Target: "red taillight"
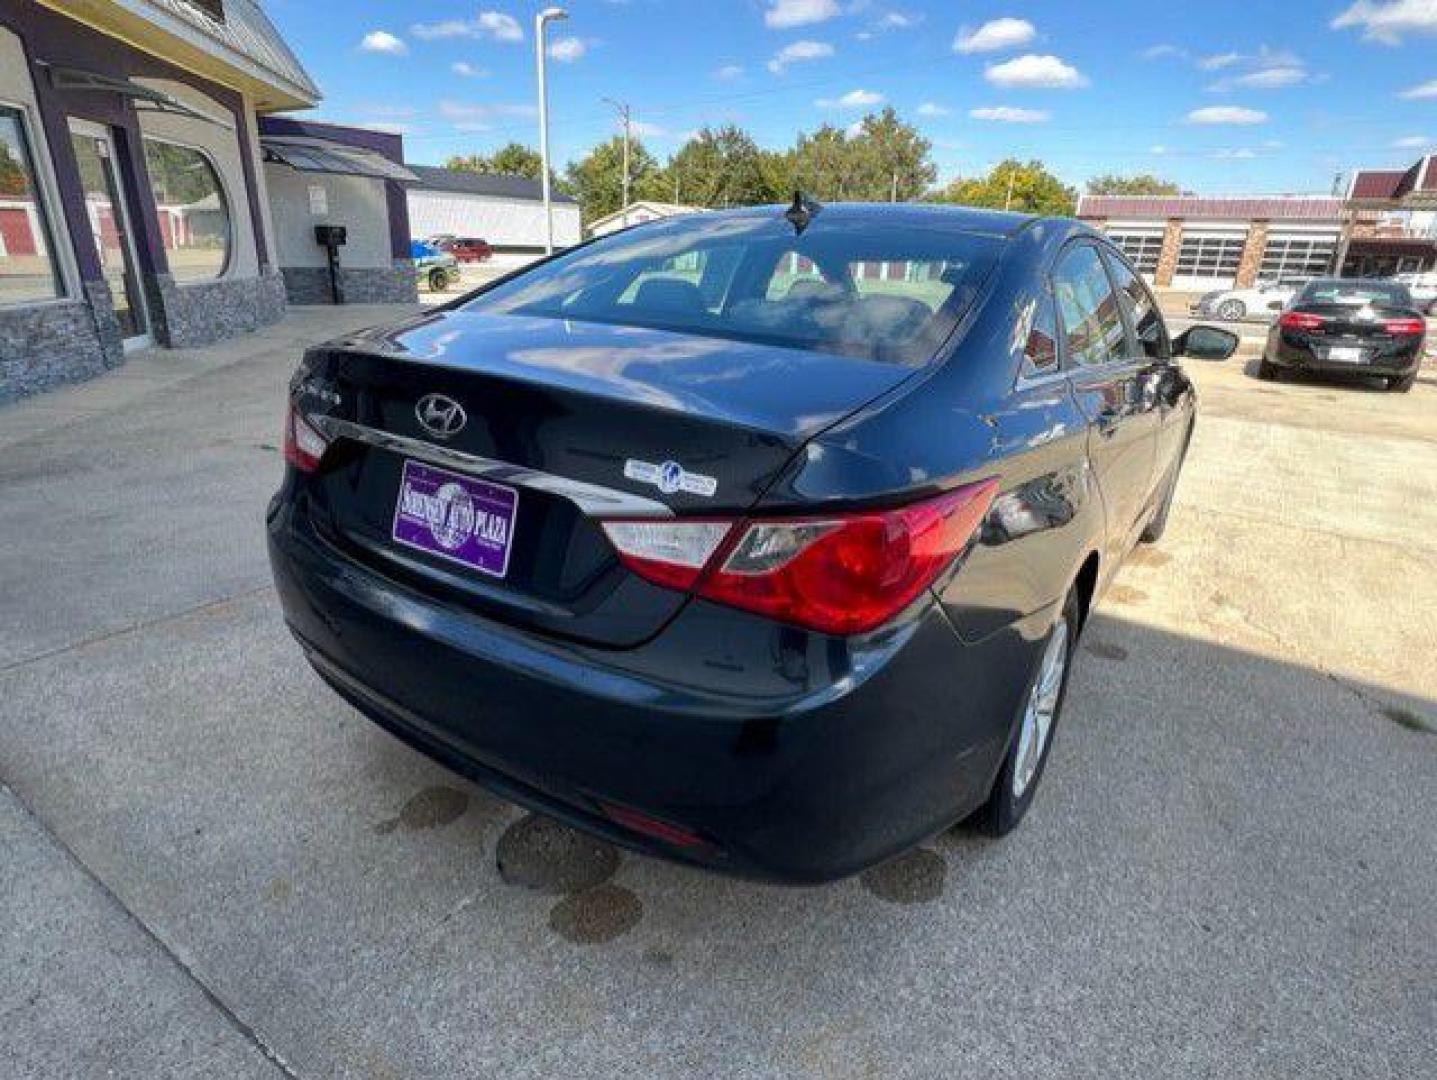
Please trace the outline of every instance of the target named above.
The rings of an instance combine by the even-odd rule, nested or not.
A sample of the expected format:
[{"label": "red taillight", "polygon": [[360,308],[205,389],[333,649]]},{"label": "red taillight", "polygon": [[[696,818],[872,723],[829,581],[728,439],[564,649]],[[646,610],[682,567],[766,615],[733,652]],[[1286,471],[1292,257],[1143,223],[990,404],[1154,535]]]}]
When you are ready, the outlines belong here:
[{"label": "red taillight", "polygon": [[780,620],[833,634],[853,634],[875,629],[900,611],[934,581],[973,538],[997,492],[997,480],[987,480],[917,503],[890,510],[830,515],[818,518],[729,521],[605,522],[604,527],[625,565],[647,580]]},{"label": "red taillight", "polygon": [[703,848],[711,846],[703,837],[688,828],[655,818],[631,808],[615,804],[600,802],[600,809],[611,820],[628,829],[645,834],[671,845],[688,848]]},{"label": "red taillight", "polygon": [[1419,335],[1425,332],[1426,328],[1425,320],[1418,318],[1409,317],[1385,320],[1382,325],[1385,332],[1391,335],[1401,336],[1412,335]]},{"label": "red taillight", "polygon": [[290,403],[285,420],[283,451],[285,459],[302,471],[311,472],[315,470],[328,444],[326,440]]},{"label": "red taillight", "polygon": [[1308,331],[1319,329],[1325,324],[1326,320],[1323,316],[1299,311],[1283,312],[1278,321],[1280,327],[1287,330]]}]

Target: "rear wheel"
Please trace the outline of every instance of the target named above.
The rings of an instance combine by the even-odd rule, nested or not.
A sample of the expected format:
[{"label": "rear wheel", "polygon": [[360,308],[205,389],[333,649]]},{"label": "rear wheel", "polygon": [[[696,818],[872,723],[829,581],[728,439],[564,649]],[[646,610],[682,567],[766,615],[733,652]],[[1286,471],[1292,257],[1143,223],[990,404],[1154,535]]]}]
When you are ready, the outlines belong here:
[{"label": "rear wheel", "polygon": [[1401,393],[1409,393],[1415,384],[1417,373],[1414,371],[1404,376],[1394,377],[1388,381],[1388,388],[1393,391]]},{"label": "rear wheel", "polygon": [[1029,809],[1042,776],[1064,700],[1080,622],[1080,615],[1076,592],[1071,592],[1040,654],[1019,718],[1016,732],[987,801],[971,820],[976,829],[995,837],[1006,835],[1016,827]]},{"label": "rear wheel", "polygon": [[1279,379],[1280,375],[1280,371],[1278,367],[1264,358],[1259,361],[1257,374],[1259,379],[1266,381],[1275,381]]},{"label": "rear wheel", "polygon": [[434,292],[441,292],[446,290],[448,282],[447,276],[443,270],[435,269],[430,272],[428,277],[430,290]]},{"label": "rear wheel", "polygon": [[1232,321],[1239,320],[1246,316],[1246,307],[1243,302],[1236,300],[1226,300],[1217,306],[1217,314],[1221,319]]}]

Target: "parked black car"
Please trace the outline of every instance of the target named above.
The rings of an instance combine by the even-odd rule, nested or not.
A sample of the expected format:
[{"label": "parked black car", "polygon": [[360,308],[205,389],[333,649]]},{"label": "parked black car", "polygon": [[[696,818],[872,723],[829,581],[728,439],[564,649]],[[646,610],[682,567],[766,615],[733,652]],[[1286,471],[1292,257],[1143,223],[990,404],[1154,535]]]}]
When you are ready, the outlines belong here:
[{"label": "parked black car", "polygon": [[1325,278],[1309,282],[1281,314],[1269,333],[1258,376],[1272,380],[1285,371],[1308,371],[1351,378],[1385,377],[1389,388],[1404,393],[1413,387],[1422,361],[1427,323],[1404,284],[1380,280]]},{"label": "parked black car", "polygon": [[1134,543],[1162,535],[1194,420],[1194,393],[1176,355],[1230,356],[1234,335],[1199,327],[1171,342],[1152,295],[1104,237],[1074,222],[943,207],[794,205],[671,218],[602,238],[410,321],[309,350],[292,382],[284,483],[267,512],[270,553],[285,616],[311,662],[344,698],[399,737],[503,795],[623,844],[721,870],[790,881],[822,881],[860,870],[971,814],[994,834],[1012,829],[1034,799],[1084,619]]}]

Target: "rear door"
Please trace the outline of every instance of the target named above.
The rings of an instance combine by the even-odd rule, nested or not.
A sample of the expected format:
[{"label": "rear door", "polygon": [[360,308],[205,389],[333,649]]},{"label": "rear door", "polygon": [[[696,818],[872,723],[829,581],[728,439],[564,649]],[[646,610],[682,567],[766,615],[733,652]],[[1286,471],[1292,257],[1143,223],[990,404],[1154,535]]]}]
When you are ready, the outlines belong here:
[{"label": "rear door", "polygon": [[1119,553],[1131,543],[1154,487],[1160,418],[1149,359],[1137,357],[1115,292],[1095,244],[1079,240],[1065,249],[1052,270],[1053,292],[1059,315],[1060,341],[1070,373],[1074,394],[1090,425],[1089,450],[1107,512],[1110,552]]}]

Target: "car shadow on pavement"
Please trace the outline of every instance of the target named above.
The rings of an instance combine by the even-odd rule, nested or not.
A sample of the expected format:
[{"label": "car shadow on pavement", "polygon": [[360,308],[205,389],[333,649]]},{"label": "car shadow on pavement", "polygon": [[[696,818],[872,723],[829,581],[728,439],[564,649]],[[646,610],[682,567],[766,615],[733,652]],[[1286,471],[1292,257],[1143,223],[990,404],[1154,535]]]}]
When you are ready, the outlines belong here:
[{"label": "car shadow on pavement", "polygon": [[[1388,389],[1385,378],[1375,376],[1362,378],[1330,376],[1319,372],[1284,370],[1278,376],[1279,381],[1300,385],[1306,384],[1316,387],[1337,388],[1376,393],[1387,393]],[[1263,380],[1259,374],[1260,358],[1253,358],[1246,361],[1243,366],[1243,373],[1252,380],[1265,383],[1273,380]]]},{"label": "car shadow on pavement", "polygon": [[[244,1026],[304,1075],[722,1075],[737,1061],[767,1076],[939,1075],[979,1060],[1023,1076],[1082,1073],[1097,1056],[1141,1055],[1141,1075],[1174,1075],[1195,1065],[1253,1075],[1275,1059],[1296,1075],[1349,1072],[1378,1057],[1397,1075],[1419,1075],[1434,996],[1437,791],[1437,703],[1099,612],[1089,625],[1044,784],[1029,818],[1002,842],[951,829],[856,879],[811,889],[752,884],[632,854],[517,809],[439,768],[351,711],[305,667],[266,595],[182,618],[141,638],[123,634],[0,675],[0,761],[17,795]],[[4,1000],[85,999],[85,972],[0,939]],[[7,1015],[8,1038],[36,1037],[47,1019],[40,1005]],[[107,1033],[99,1016],[93,1044],[100,1061]]]}]

